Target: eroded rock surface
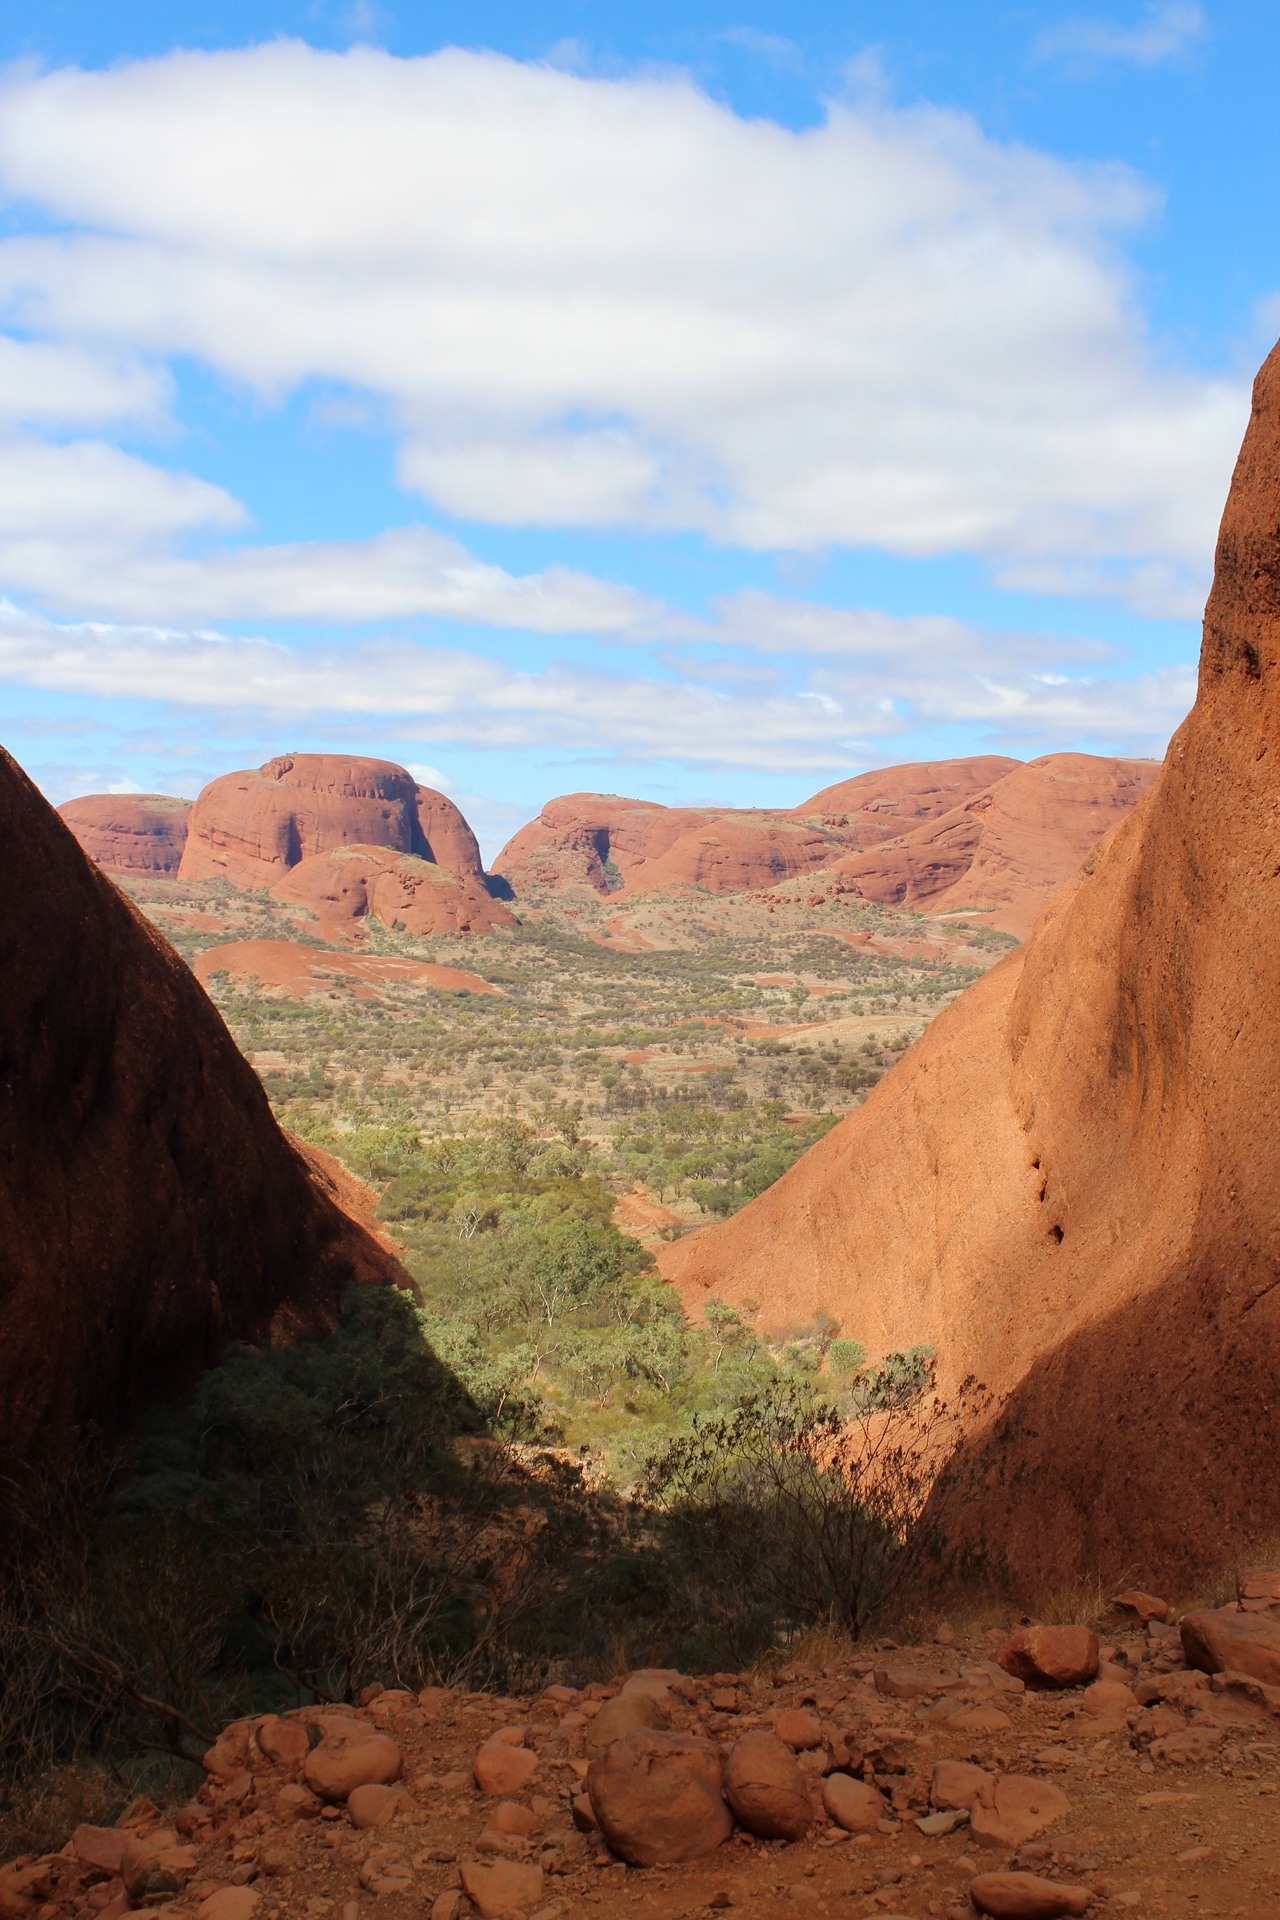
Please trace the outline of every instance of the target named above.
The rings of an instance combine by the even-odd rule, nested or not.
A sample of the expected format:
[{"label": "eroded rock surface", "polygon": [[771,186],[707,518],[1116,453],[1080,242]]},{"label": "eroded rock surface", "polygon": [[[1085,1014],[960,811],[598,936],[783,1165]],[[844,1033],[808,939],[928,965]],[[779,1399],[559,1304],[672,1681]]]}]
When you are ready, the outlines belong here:
[{"label": "eroded rock surface", "polygon": [[1087,860],[1041,921],[1037,933],[949,1007],[859,1109],[734,1219],[664,1248],[659,1264],[695,1314],[709,1298],[758,1302],[767,1325],[831,1314],[875,1356],[920,1342],[936,1346],[944,1394],[970,1376],[985,1384],[990,1402],[971,1416],[952,1530],[997,1553],[1037,1590],[1090,1569],[1144,1565],[1149,1583],[1189,1585],[1230,1549],[1280,1532],[1280,1405],[1273,1357],[1280,1348],[1280,1201],[1271,1152],[1280,1061],[1280,920],[1274,822],[1280,809],[1280,359],[1273,353],[1256,382],[1253,411],[1223,519],[1201,655],[1198,698],[1148,794]]},{"label": "eroded rock surface", "polygon": [[98,865],[109,870],[137,873],[177,874],[183,854],[192,802],[166,795],[91,795],[67,801],[57,809],[88,856]]}]

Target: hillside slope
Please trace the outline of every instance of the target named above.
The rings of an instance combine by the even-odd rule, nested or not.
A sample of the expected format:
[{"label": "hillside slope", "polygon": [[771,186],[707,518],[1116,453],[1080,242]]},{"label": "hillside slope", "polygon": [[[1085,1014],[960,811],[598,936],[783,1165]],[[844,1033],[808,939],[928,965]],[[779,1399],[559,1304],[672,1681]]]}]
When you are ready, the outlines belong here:
[{"label": "hillside slope", "polygon": [[337,1208],[277,1126],[260,1083],[189,968],[80,849],[71,832],[12,760],[0,751],[0,833],[7,852],[10,903],[0,922],[0,1418],[0,1457],[23,1460],[64,1446],[85,1423],[116,1431],[146,1397],[180,1391],[233,1337],[255,1342],[323,1331],[334,1326],[340,1293],[348,1281],[386,1278],[394,1266],[372,1237]]},{"label": "hillside slope", "polygon": [[1264,365],[1221,528],[1201,657],[1198,698],[1146,799],[1118,826],[1049,909],[1032,938],[954,1003],[855,1114],[732,1221],[670,1247],[661,1264],[690,1304],[755,1297],[770,1322],[829,1310],[874,1352],[926,1340],[937,1346],[944,1385],[975,1372],[996,1395],[996,1410],[968,1436],[961,1528],[1037,1586],[1087,1570],[1140,1566],[1148,1578],[1186,1579],[1280,1524],[1280,1190],[1273,1171],[1280,1110],[1280,851],[1280,349]]},{"label": "hillside slope", "polygon": [[1012,768],[990,786],[944,814],[866,852],[842,857],[831,870],[852,882],[865,897],[885,904],[917,907],[933,915],[983,908],[985,923],[1024,940],[1057,888],[1070,878],[1086,854],[1130,810],[1155,781],[1157,763],[1061,752]]}]

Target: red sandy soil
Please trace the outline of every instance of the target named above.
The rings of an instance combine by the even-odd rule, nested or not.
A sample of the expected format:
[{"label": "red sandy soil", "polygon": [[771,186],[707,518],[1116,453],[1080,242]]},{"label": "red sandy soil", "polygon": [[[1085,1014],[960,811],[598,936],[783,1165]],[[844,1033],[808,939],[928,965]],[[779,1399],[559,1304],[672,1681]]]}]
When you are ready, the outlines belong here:
[{"label": "red sandy soil", "polygon": [[117,1433],[145,1401],[184,1390],[232,1337],[259,1342],[330,1330],[349,1280],[387,1277],[385,1253],[323,1193],[274,1120],[260,1083],[186,965],[118,888],[87,858],[68,828],[9,757],[0,753],[0,824],[10,881],[24,908],[7,917],[0,946],[0,1053],[9,1064],[0,1109],[0,1324],[0,1453],[16,1461],[57,1453],[89,1422]]},{"label": "red sandy soil", "polygon": [[66,802],[57,809],[89,857],[99,866],[116,871],[165,874],[177,873],[186,842],[191,802],[163,795],[106,795],[89,795]]},{"label": "red sandy soil", "polygon": [[406,958],[336,953],[289,941],[264,939],[234,942],[208,948],[195,959],[194,972],[204,982],[216,971],[224,971],[235,977],[256,976],[264,990],[287,989],[295,999],[329,990],[335,980],[355,982],[356,997],[368,997],[377,988],[396,985],[499,996],[502,989],[467,971]]},{"label": "red sandy soil", "polygon": [[1103,841],[1042,918],[1034,935],[947,1008],[861,1107],[737,1217],[664,1249],[660,1264],[695,1314],[708,1297],[759,1300],[768,1324],[829,1312],[874,1355],[922,1341],[935,1344],[945,1393],[973,1374],[992,1396],[970,1427],[958,1474],[965,1505],[952,1524],[1030,1583],[1045,1584],[1142,1562],[1151,1577],[1186,1584],[1249,1541],[1280,1533],[1280,1392],[1280,1193],[1273,1164],[1280,1062],[1280,925],[1275,824],[1280,803],[1280,355],[1273,353],[1255,385],[1254,409],[1224,514],[1202,648],[1198,699],[1145,800]]},{"label": "red sandy soil", "polygon": [[[743,1734],[779,1731],[804,1741],[797,1771],[814,1820],[801,1839],[759,1840],[742,1828],[681,1866],[632,1867],[609,1851],[590,1810],[597,1774],[586,1745],[622,1681],[523,1695],[365,1690],[366,1706],[303,1707],[227,1728],[210,1754],[197,1800],[162,1816],[145,1801],[124,1812],[145,1864],[147,1835],[191,1850],[165,1854],[172,1879],[163,1920],[214,1920],[219,1911],[259,1920],[379,1913],[389,1920],[471,1920],[487,1866],[506,1861],[520,1867],[528,1920],[565,1920],[604,1908],[654,1920],[725,1911],[781,1920],[799,1910],[860,1920],[973,1920],[987,1875],[1026,1872],[1097,1916],[1131,1914],[1169,1920],[1200,1914],[1274,1920],[1280,1893],[1273,1840],[1278,1776],[1274,1716],[1228,1717],[1230,1702],[1204,1688],[1195,1730],[1175,1706],[1099,1715],[1085,1690],[1025,1691],[994,1659],[1007,1635],[999,1631],[922,1647],[866,1649],[817,1669],[797,1663],[774,1673],[634,1676],[628,1689],[659,1687],[659,1717],[672,1733],[704,1740],[723,1769]],[[81,1828],[62,1851],[0,1869],[6,1912],[47,1920],[120,1919],[130,1906],[120,1875],[90,1861],[110,1856],[111,1830]],[[342,1721],[354,1737],[384,1735],[400,1774],[373,1827],[356,1794],[325,1809],[299,1788],[306,1762],[268,1757],[340,1737]],[[984,1818],[939,1835],[917,1826],[958,1779],[996,1799],[1011,1790],[1029,1811],[1013,1839]],[[1136,1690],[1158,1690],[1179,1678],[1176,1631],[1104,1643]],[[863,1780],[883,1796],[883,1816],[869,1831],[848,1833],[823,1810],[827,1788]],[[481,1792],[475,1777],[501,1745],[528,1756],[525,1783],[507,1794]],[[1165,1756],[1180,1730],[1197,1755],[1178,1763]],[[1066,1902],[997,1912],[1067,1912]],[[311,1804],[293,1818],[289,1796]]]}]

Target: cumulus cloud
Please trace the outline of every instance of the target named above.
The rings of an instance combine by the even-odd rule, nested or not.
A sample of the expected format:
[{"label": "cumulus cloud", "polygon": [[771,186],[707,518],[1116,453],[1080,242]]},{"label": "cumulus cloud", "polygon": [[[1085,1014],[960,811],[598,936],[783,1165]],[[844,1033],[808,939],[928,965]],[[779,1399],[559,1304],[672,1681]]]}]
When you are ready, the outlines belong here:
[{"label": "cumulus cloud", "polygon": [[1194,695],[1194,668],[1180,668],[1123,679],[1028,671],[1011,660],[974,667],[979,648],[921,660],[821,658],[792,686],[740,685],[674,673],[664,677],[612,672],[574,663],[556,663],[539,672],[520,672],[489,656],[396,640],[302,650],[278,642],[196,630],[83,623],[62,626],[0,602],[0,679],[57,694],[168,703],[177,708],[280,718],[383,719],[399,739],[501,750],[556,747],[627,761],[663,759],[701,768],[799,772],[886,758],[887,742],[916,728],[978,725],[994,743],[1019,743],[1037,750],[1087,739],[1128,753],[1160,750]]},{"label": "cumulus cloud", "polygon": [[1150,68],[1181,57],[1204,38],[1207,25],[1202,8],[1188,0],[1171,0],[1170,4],[1147,7],[1145,19],[1134,27],[1124,28],[1107,21],[1089,18],[1068,19],[1042,32],[1034,42],[1033,55],[1040,60],[1063,59],[1076,64],[1107,62]]},{"label": "cumulus cloud", "polygon": [[159,421],[168,412],[172,383],[165,369],[58,344],[19,340],[0,333],[0,424],[35,426],[96,425],[122,421]]},{"label": "cumulus cloud", "polygon": [[[143,464],[116,458],[135,491],[125,489],[98,521],[92,517],[102,481],[114,477],[114,462],[84,459],[85,449],[38,449],[53,482],[70,470],[72,480],[86,483],[59,496],[42,522],[42,499],[22,487],[43,462],[31,456],[0,474],[0,578],[54,606],[141,619],[259,618],[357,623],[428,616],[538,632],[607,634],[641,627],[653,608],[642,594],[560,566],[521,576],[476,559],[458,542],[428,528],[397,529],[369,539],[236,547],[192,558],[163,549],[164,518],[189,510],[196,525],[239,517],[237,504],[197,481],[193,495],[181,475],[170,490],[156,468],[142,468],[153,480],[140,484],[134,470]],[[127,516],[134,539],[113,538],[113,521]]]},{"label": "cumulus cloud", "polygon": [[687,528],[751,548],[877,544],[902,555],[972,552],[1008,569],[1050,569],[1069,591],[1141,580],[1164,612],[1193,610],[1206,584],[1216,518],[1248,404],[1244,383],[1171,370],[1147,336],[1115,239],[1149,208],[1149,194],[1123,169],[1075,166],[984,134],[959,113],[866,101],[832,104],[822,125],[799,132],[738,116],[676,75],[600,78],[456,49],[406,61],[366,47],[339,55],[279,42],[234,53],[172,55],[102,71],[11,72],[0,94],[0,188],[59,226],[0,241],[0,298],[25,329],[80,350],[130,359],[190,354],[272,398],[311,378],[379,396],[399,425],[401,478],[447,510],[496,523]]}]

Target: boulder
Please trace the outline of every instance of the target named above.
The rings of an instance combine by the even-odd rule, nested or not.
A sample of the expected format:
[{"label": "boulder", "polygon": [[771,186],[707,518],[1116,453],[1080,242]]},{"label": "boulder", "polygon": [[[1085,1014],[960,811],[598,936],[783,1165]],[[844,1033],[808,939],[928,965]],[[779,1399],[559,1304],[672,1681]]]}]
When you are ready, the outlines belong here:
[{"label": "boulder", "polygon": [[510,1801],[501,1803],[488,1814],[488,1826],[495,1831],[516,1836],[528,1835],[538,1824],[539,1816],[533,1809]]},{"label": "boulder", "polygon": [[282,1720],[277,1715],[266,1715],[255,1726],[255,1740],[262,1755],[274,1765],[293,1766],[305,1760],[310,1744],[305,1726],[297,1721]]},{"label": "boulder", "polygon": [[261,1896],[250,1886],[227,1886],[219,1889],[202,1901],[196,1909],[196,1920],[252,1920],[261,1903]]},{"label": "boulder", "polygon": [[877,1668],[874,1673],[874,1684],[877,1692],[888,1698],[915,1699],[940,1692],[955,1675],[930,1674],[907,1668]]},{"label": "boulder", "polygon": [[1242,1611],[1235,1607],[1194,1611],[1184,1615],[1180,1623],[1181,1644],[1189,1666],[1210,1674],[1228,1669],[1249,1676],[1269,1686],[1280,1686],[1280,1619],[1265,1613]]},{"label": "boulder", "polygon": [[993,1776],[978,1765],[962,1761],[946,1760],[936,1763],[931,1783],[930,1802],[936,1809],[970,1809],[981,1792],[993,1784]]},{"label": "boulder", "polygon": [[82,1824],[73,1831],[71,1842],[77,1859],[82,1865],[95,1868],[108,1875],[114,1875],[120,1872],[125,1852],[132,1837],[128,1831],[115,1828],[103,1828]]},{"label": "boulder", "polygon": [[308,1788],[300,1784],[290,1784],[281,1788],[273,1800],[273,1811],[278,1820],[288,1823],[301,1819],[309,1819],[319,1816],[324,1803]]},{"label": "boulder", "polygon": [[971,1705],[957,1707],[944,1717],[943,1724],[954,1731],[990,1733],[1007,1730],[1012,1724],[1009,1715],[989,1702],[979,1702]]},{"label": "boulder", "polygon": [[473,1763],[473,1774],[477,1787],[486,1795],[502,1798],[523,1791],[537,1769],[538,1755],[533,1751],[496,1738],[483,1743],[478,1750]]},{"label": "boulder", "polygon": [[499,1862],[487,1867],[466,1861],[461,1868],[463,1887],[484,1920],[498,1920],[499,1916],[516,1911],[531,1915],[541,1902],[544,1880],[541,1867],[511,1862]]},{"label": "boulder", "polygon": [[1166,1623],[1171,1615],[1166,1601],[1137,1589],[1127,1591],[1115,1597],[1111,1603],[1111,1613],[1118,1626],[1135,1625],[1145,1629],[1152,1622]]},{"label": "boulder", "polygon": [[1127,1684],[1106,1680],[1098,1680],[1086,1688],[1082,1699],[1086,1713],[1092,1716],[1107,1715],[1122,1715],[1138,1705],[1136,1695]]},{"label": "boulder", "polygon": [[407,1858],[397,1848],[385,1847],[371,1851],[365,1858],[359,1870],[359,1883],[367,1891],[377,1895],[404,1895],[413,1889],[413,1871]]},{"label": "boulder", "polygon": [[88,1427],[117,1434],[150,1399],[181,1396],[234,1338],[265,1345],[333,1330],[342,1293],[352,1281],[388,1279],[397,1269],[385,1253],[323,1194],[273,1118],[264,1089],[186,964],[81,849],[64,823],[7,755],[0,754],[0,826],[10,886],[25,905],[0,928],[0,1056],[14,1065],[0,1109],[0,1241],[5,1249],[0,1377],[0,1453],[15,1462],[56,1455]]},{"label": "boulder", "polygon": [[90,795],[63,803],[57,810],[91,861],[109,871],[164,875],[177,874],[186,842],[191,802],[162,794]]},{"label": "boulder", "polygon": [[823,1736],[821,1724],[815,1716],[801,1709],[784,1709],[774,1715],[774,1730],[778,1738],[795,1751],[815,1750],[823,1745]]},{"label": "boulder", "polygon": [[998,1664],[1030,1687],[1040,1689],[1066,1688],[1084,1685],[1096,1678],[1099,1662],[1099,1641],[1093,1630],[1079,1626],[1040,1626],[1017,1629],[997,1655]]},{"label": "boulder", "polygon": [[674,1865],[700,1858],[727,1840],[733,1823],[723,1797],[722,1766],[719,1753],[711,1741],[642,1727],[613,1743],[589,1765],[585,1782],[592,1809],[611,1850],[634,1866]]},{"label": "boulder", "polygon": [[1246,1611],[1280,1611],[1280,1568],[1269,1566],[1251,1566],[1241,1569],[1239,1577],[1240,1604]]},{"label": "boulder", "polygon": [[322,1799],[331,1803],[345,1802],[354,1789],[368,1785],[386,1785],[399,1779],[403,1762],[400,1747],[387,1736],[363,1731],[351,1734],[343,1733],[328,1734],[309,1752],[304,1765],[304,1775],[307,1785]]},{"label": "boulder", "polygon": [[725,1770],[725,1798],[739,1825],[760,1838],[798,1840],[811,1826],[814,1812],[806,1780],[791,1748],[775,1735],[762,1730],[745,1733],[733,1746]]},{"label": "boulder", "polygon": [[991,1916],[991,1920],[1061,1920],[1085,1914],[1093,1899],[1091,1889],[1040,1878],[1027,1872],[1013,1871],[978,1875],[970,1883],[970,1897],[977,1913]]},{"label": "boulder", "polygon": [[846,1774],[833,1772],[823,1782],[823,1804],[832,1821],[846,1831],[854,1833],[873,1832],[880,1821],[886,1817],[888,1802],[875,1788]]},{"label": "boulder", "polygon": [[1000,1775],[988,1783],[976,1797],[970,1808],[971,1832],[979,1843],[990,1847],[1015,1848],[1071,1811],[1070,1803],[1060,1790],[1047,1781],[1024,1776]]},{"label": "boulder", "polygon": [[397,1813],[413,1804],[402,1787],[384,1784],[363,1784],[353,1788],[347,1796],[346,1802],[348,1815],[354,1827],[361,1830],[382,1827],[390,1823]]},{"label": "boulder", "polygon": [[28,1920],[28,1916],[34,1916],[49,1892],[49,1876],[47,1868],[43,1863],[21,1865],[16,1861],[0,1867],[0,1920]]},{"label": "boulder", "polygon": [[599,1713],[589,1722],[586,1733],[586,1751],[593,1757],[614,1741],[639,1728],[662,1728],[669,1724],[669,1713],[653,1692],[643,1689],[625,1690],[603,1705]]},{"label": "boulder", "polygon": [[180,1843],[178,1834],[173,1829],[154,1829],[147,1833],[133,1834],[123,1855],[119,1871],[130,1900],[136,1906],[156,1903],[181,1891],[195,1870],[197,1856],[193,1849]]}]

